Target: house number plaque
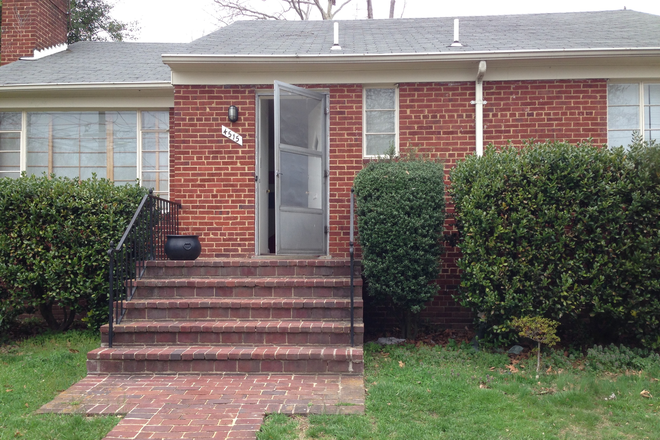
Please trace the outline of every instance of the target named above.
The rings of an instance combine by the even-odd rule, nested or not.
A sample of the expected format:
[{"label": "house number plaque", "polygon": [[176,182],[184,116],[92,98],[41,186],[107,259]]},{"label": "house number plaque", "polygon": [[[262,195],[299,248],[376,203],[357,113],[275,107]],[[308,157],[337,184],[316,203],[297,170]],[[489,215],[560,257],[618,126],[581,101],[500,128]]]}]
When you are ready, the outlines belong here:
[{"label": "house number plaque", "polygon": [[235,132],[224,126],[222,126],[222,135],[226,137],[232,141],[242,146],[243,144],[243,140],[242,136]]}]

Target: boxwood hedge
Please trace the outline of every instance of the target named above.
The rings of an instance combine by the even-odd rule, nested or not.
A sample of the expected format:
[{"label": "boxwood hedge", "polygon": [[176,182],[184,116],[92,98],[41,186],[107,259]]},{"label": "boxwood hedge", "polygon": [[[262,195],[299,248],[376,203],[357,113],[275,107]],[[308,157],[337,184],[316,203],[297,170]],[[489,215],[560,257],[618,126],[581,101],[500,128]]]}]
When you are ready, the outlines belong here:
[{"label": "boxwood hedge", "polygon": [[406,159],[371,162],[359,172],[354,181],[357,207],[359,238],[362,249],[362,263],[366,280],[368,284],[367,293],[380,300],[390,300],[402,313],[404,336],[414,330],[414,314],[423,309],[425,304],[437,294],[438,287],[434,282],[438,276],[440,268],[441,242],[445,217],[444,182],[444,171],[442,163],[418,158],[412,155]]},{"label": "boxwood hedge", "polygon": [[[0,321],[5,324],[19,313],[39,311],[51,328],[63,330],[69,326],[75,314],[83,313],[89,326],[94,328],[107,321],[107,279],[109,242],[120,238],[145,191],[137,185],[115,186],[109,180],[93,178],[86,180],[41,176],[23,176],[17,179],[0,178]],[[53,314],[54,305],[64,309],[64,319],[58,320]]]},{"label": "boxwood hedge", "polygon": [[475,310],[477,322],[492,338],[511,339],[510,322],[513,316],[541,316],[561,321],[564,328],[590,331],[592,340],[602,335],[622,339],[634,337],[648,347],[660,347],[660,149],[637,140],[628,150],[600,148],[587,144],[550,143],[530,145],[521,148],[487,149],[483,157],[470,156],[451,171],[451,188],[462,256],[458,262],[462,275],[458,298],[463,305]]}]

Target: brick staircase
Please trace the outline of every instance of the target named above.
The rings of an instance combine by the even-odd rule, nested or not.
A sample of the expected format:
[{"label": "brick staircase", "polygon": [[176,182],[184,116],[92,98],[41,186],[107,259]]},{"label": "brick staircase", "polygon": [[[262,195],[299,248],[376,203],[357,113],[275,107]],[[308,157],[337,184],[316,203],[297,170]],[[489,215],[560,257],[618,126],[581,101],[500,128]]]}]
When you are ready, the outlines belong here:
[{"label": "brick staircase", "polygon": [[197,373],[344,373],[361,375],[363,371],[363,308],[359,270],[356,263],[354,314],[355,318],[354,347],[350,347],[350,266],[348,260],[319,259],[280,260],[276,259],[204,260],[192,261],[151,261],[143,278],[136,283],[138,287],[132,301],[124,303],[126,314],[121,324],[114,326],[113,348],[107,348],[108,325],[101,327],[102,347],[88,353],[88,373],[162,374]]}]

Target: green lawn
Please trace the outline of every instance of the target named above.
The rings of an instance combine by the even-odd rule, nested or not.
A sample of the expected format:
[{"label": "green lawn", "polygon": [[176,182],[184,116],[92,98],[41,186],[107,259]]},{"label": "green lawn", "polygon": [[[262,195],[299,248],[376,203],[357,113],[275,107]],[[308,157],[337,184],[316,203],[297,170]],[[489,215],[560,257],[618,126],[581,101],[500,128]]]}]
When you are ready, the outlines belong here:
[{"label": "green lawn", "polygon": [[[313,416],[293,419],[278,415],[270,416],[259,435],[259,440],[294,439],[334,439],[338,440],[377,439],[423,440],[430,439],[660,439],[660,365],[656,358],[641,358],[631,363],[628,354],[613,355],[606,353],[599,358],[569,360],[559,353],[545,359],[545,371],[536,377],[535,358],[513,364],[507,354],[477,353],[471,347],[455,348],[401,346],[382,348],[368,343],[365,349],[365,385],[367,389],[366,416]],[[618,360],[645,367],[626,371],[625,365],[616,367]],[[613,371],[605,373],[595,360],[600,360]],[[650,398],[639,395],[644,389],[650,393]]]},{"label": "green lawn", "polygon": [[38,415],[33,413],[61,392],[86,375],[86,353],[100,345],[99,332],[70,331],[64,334],[50,334],[37,336],[19,343],[0,347],[0,439],[69,440],[87,440],[102,439],[120,420],[116,417],[87,417],[79,415],[58,415],[54,414]]}]

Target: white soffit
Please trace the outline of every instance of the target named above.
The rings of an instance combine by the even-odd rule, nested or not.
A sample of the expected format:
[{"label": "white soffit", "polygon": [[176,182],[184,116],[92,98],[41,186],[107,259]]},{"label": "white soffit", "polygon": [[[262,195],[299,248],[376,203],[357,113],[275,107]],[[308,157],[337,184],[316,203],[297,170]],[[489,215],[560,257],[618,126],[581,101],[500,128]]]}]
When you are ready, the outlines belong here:
[{"label": "white soffit", "polygon": [[[393,58],[385,62],[370,62],[350,61],[337,59],[335,63],[318,63],[308,59],[298,59],[297,62],[274,60],[255,59],[248,62],[244,59],[219,64],[205,62],[171,63],[173,85],[271,84],[274,78],[299,84],[324,84],[429,82],[474,81],[474,65],[481,60],[471,59],[437,60],[425,59],[397,60]],[[627,53],[624,63],[621,56],[570,58],[521,58],[517,59],[495,58],[488,60],[489,69],[485,81],[502,80],[538,80],[606,78],[628,78],[643,77],[660,78],[660,49],[653,55],[642,55]]]}]

